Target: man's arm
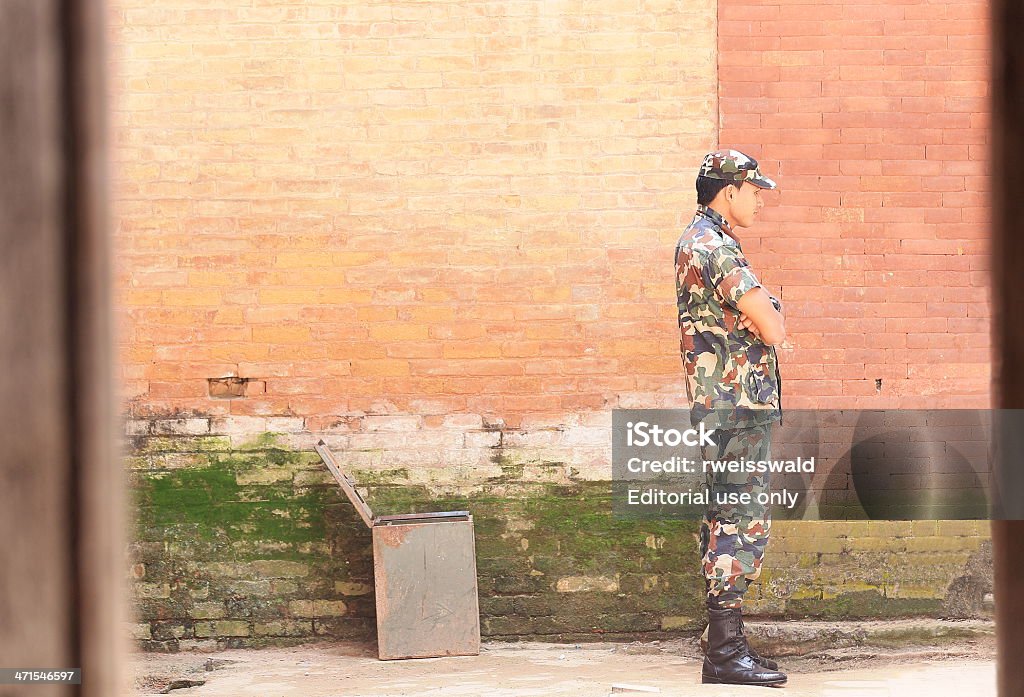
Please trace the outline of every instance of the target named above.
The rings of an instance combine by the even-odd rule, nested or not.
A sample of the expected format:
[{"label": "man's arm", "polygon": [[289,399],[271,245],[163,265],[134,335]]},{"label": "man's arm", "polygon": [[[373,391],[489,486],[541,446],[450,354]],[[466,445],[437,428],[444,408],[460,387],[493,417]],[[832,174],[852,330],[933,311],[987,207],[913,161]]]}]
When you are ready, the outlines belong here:
[{"label": "man's arm", "polygon": [[[737,307],[747,320],[741,319],[741,325],[755,332],[765,344],[772,345],[782,344],[786,336],[783,316],[775,307],[769,294],[762,287],[757,287],[743,294],[737,303]],[[753,324],[752,328],[748,322]]]}]

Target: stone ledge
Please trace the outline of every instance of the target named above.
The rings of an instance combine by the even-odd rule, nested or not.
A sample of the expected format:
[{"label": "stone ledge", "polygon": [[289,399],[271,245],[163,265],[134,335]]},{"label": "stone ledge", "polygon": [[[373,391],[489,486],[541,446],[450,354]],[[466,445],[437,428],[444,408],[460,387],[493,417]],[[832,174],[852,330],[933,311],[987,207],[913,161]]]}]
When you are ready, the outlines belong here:
[{"label": "stone ledge", "polygon": [[881,649],[894,649],[910,646],[933,646],[973,639],[994,637],[995,628],[993,620],[977,620],[904,619],[877,621],[826,622],[814,621],[753,621],[745,618],[744,623],[751,645],[760,652],[770,656],[800,656],[813,655],[832,650],[859,647]]}]

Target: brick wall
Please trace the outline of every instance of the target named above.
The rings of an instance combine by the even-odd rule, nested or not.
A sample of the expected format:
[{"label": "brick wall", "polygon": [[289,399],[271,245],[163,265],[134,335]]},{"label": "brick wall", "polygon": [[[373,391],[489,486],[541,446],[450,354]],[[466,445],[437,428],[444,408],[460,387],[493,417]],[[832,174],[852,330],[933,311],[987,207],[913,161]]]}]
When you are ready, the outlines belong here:
[{"label": "brick wall", "polygon": [[[693,206],[692,168],[715,140],[715,9],[712,0],[444,2],[307,2],[161,3],[120,0],[111,3],[118,182],[119,297],[123,310],[122,360],[127,396],[137,414],[185,410],[213,414],[331,416],[353,413],[488,414],[514,424],[524,414],[562,415],[608,408],[622,401],[679,404],[678,362],[667,251]],[[206,379],[228,374],[255,380],[245,401],[210,401]]]},{"label": "brick wall", "polygon": [[[743,245],[767,284],[782,291],[791,338],[782,355],[787,407],[986,407],[989,367],[985,251],[986,65],[983,3],[808,4],[697,0],[442,2],[228,2],[112,0],[110,14],[120,352],[133,479],[140,515],[135,553],[142,637],[163,648],[184,641],[254,642],[263,638],[366,635],[371,604],[357,526],[309,451],[316,435],[325,434],[350,469],[385,495],[417,490],[419,499],[393,502],[431,508],[470,498],[479,515],[486,633],[495,636],[693,628],[700,619],[676,587],[697,582],[689,564],[691,529],[652,531],[603,519],[595,486],[609,477],[611,408],[684,406],[669,263],[671,247],[693,208],[692,177],[702,154],[719,143],[754,153],[782,186]],[[852,529],[783,524],[755,606],[765,613],[829,612],[810,601],[840,598],[846,613],[940,612],[986,535],[983,527],[920,530],[881,522]],[[521,527],[549,517],[567,495],[598,527],[559,531],[536,557],[522,546]],[[651,535],[672,540],[667,552],[632,546]],[[501,511],[518,509],[527,522],[505,527]],[[330,550],[310,537],[310,530],[335,536]],[[869,579],[856,572],[864,568],[889,570]]]},{"label": "brick wall", "polygon": [[781,368],[794,407],[838,406],[923,408],[989,407],[990,381],[987,163],[989,70],[986,4],[978,1],[829,2],[721,0],[719,13],[720,141],[756,154],[779,179],[781,192],[771,197],[760,225],[751,231],[750,254],[770,285],[782,289],[793,346]]},{"label": "brick wall", "polygon": [[[810,4],[721,1],[717,56],[714,3],[690,1],[567,3],[240,3],[233,7],[120,1],[111,4],[118,227],[124,389],[135,411],[318,417],[355,413],[483,414],[517,425],[525,415],[553,417],[614,406],[682,406],[666,253],[693,205],[691,176],[701,153],[717,141],[756,153],[782,185],[746,246],[764,280],[786,298],[792,347],[782,360],[790,406],[912,406],[986,406],[989,392],[986,220],[987,61],[983,3]],[[246,400],[211,401],[207,379],[230,374],[253,380]]]}]

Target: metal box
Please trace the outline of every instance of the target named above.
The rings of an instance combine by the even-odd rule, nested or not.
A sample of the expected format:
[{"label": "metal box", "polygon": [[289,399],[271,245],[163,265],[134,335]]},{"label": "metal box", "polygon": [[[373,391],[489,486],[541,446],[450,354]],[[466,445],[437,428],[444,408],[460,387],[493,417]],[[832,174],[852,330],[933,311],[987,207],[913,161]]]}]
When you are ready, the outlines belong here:
[{"label": "metal box", "polygon": [[379,658],[383,660],[458,655],[475,655],[479,654],[480,636],[474,529],[472,516],[466,511],[374,516],[369,506],[356,489],[356,484],[339,466],[324,441],[320,439],[315,449],[372,533]]}]

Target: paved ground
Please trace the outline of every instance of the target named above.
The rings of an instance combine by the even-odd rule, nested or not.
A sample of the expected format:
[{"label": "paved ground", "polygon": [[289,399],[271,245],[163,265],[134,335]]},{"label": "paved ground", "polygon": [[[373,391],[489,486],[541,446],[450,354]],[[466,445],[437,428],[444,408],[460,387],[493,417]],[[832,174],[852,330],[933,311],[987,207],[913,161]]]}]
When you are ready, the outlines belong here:
[{"label": "paved ground", "polygon": [[608,697],[614,684],[623,683],[658,688],[665,697],[702,696],[727,697],[763,694],[793,697],[912,697],[923,693],[933,697],[989,697],[995,694],[995,666],[991,642],[981,641],[935,647],[835,651],[780,660],[791,676],[785,689],[700,685],[700,663],[694,641],[641,643],[563,645],[535,643],[487,643],[479,656],[382,662],[376,659],[372,646],[334,643],[275,649],[222,651],[216,653],[138,654],[133,657],[139,696],[162,693],[182,696],[201,695],[227,697]]}]

